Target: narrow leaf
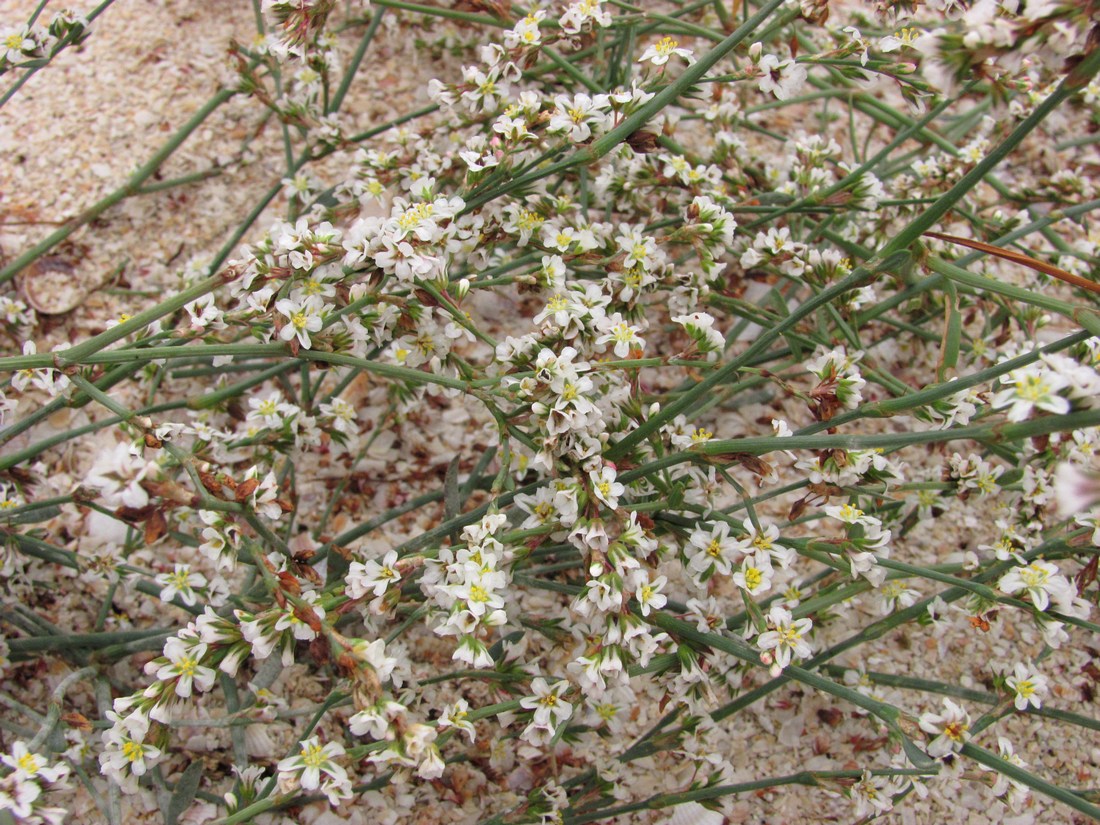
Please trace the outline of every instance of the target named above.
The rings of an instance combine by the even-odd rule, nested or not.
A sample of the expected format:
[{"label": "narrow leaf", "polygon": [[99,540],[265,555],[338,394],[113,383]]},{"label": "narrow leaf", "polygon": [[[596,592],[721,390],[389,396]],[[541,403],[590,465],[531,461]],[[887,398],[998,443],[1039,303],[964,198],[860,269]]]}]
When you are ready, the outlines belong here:
[{"label": "narrow leaf", "polygon": [[459,515],[462,507],[462,497],[458,481],[460,456],[456,455],[449,464],[444,478],[444,494],[445,518],[449,520]]},{"label": "narrow leaf", "polygon": [[180,817],[191,804],[197,793],[202,775],[203,766],[199,760],[190,764],[184,772],[177,784],[169,803],[165,815],[165,825],[176,825]]},{"label": "narrow leaf", "polygon": [[945,316],[939,362],[937,366],[937,380],[942,383],[945,379],[945,373],[955,368],[958,360],[961,338],[961,316],[958,306],[958,295],[956,287],[951,281],[945,283]]}]

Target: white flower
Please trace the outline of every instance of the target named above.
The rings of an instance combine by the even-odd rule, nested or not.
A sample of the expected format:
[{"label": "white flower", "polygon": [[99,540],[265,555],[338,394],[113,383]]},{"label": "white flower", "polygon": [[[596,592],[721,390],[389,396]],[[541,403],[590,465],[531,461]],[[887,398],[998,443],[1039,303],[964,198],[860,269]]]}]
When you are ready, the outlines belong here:
[{"label": "white flower", "polygon": [[759,649],[763,651],[775,650],[775,662],[781,670],[790,664],[792,653],[802,659],[812,654],[812,649],[804,637],[812,630],[812,621],[807,618],[794,620],[790,611],[776,604],[770,609],[767,623],[775,629],[761,633],[756,642]]},{"label": "white flower", "polygon": [[349,782],[346,770],[333,761],[345,754],[345,749],[339,743],[331,742],[321,746],[319,737],[314,736],[300,743],[299,754],[283,759],[278,763],[277,768],[280,774],[289,774],[297,778],[302,789],[309,791],[317,790],[320,786],[322,774],[340,784]]},{"label": "white flower", "polygon": [[689,314],[670,318],[673,322],[681,325],[700,351],[707,354],[709,360],[716,360],[717,352],[725,346],[725,340],[721,332],[713,327],[715,318],[706,312],[695,312]]},{"label": "white flower", "polygon": [[376,639],[369,642],[359,639],[353,643],[351,651],[356,657],[367,664],[374,670],[379,681],[384,682],[389,679],[398,662],[398,658],[386,655],[386,642],[382,639]]},{"label": "white flower", "polygon": [[861,509],[849,503],[840,506],[832,505],[824,507],[824,512],[829,516],[850,525],[858,524],[879,526],[882,523],[877,518],[868,515]]},{"label": "white flower", "polygon": [[70,773],[67,765],[61,764],[51,767],[46,761],[44,757],[30,751],[24,742],[18,740],[13,743],[10,754],[0,755],[0,760],[14,771],[19,778],[39,779],[52,783],[61,781]]},{"label": "white flower", "polygon": [[220,309],[216,306],[214,296],[210,294],[206,294],[187,304],[185,308],[191,319],[192,326],[202,329],[210,328],[212,330],[217,330],[225,328]]},{"label": "white flower", "polygon": [[25,54],[32,54],[38,46],[26,27],[6,27],[0,30],[0,63],[5,61],[11,64],[18,64]]},{"label": "white flower", "polygon": [[643,616],[648,616],[651,610],[661,610],[667,602],[667,597],[660,592],[667,583],[667,577],[661,575],[649,581],[648,574],[642,572],[640,575],[641,583],[635,592]]},{"label": "white flower", "polygon": [[1011,386],[993,395],[991,402],[992,406],[997,409],[1009,407],[1007,417],[1009,421],[1017,422],[1026,419],[1035,408],[1062,415],[1070,410],[1070,405],[1068,400],[1058,395],[1058,391],[1068,386],[1069,382],[1066,377],[1049,369],[1040,361],[1013,371],[1002,379],[1002,384]]},{"label": "white flower", "polygon": [[247,421],[258,421],[265,427],[277,428],[282,426],[286,420],[300,412],[297,406],[283,400],[282,394],[276,389],[263,396],[253,396],[249,398],[249,405],[250,409],[247,415]]},{"label": "white flower", "polygon": [[770,553],[763,551],[759,551],[754,554],[745,557],[740,567],[732,576],[733,582],[753,596],[770,590],[773,572]]},{"label": "white flower", "polygon": [[703,527],[696,529],[691,535],[685,551],[688,557],[688,567],[696,574],[708,578],[715,573],[730,575],[733,563],[742,554],[742,547],[738,541],[729,536],[730,528],[726,522],[717,522],[707,528]]},{"label": "white flower", "polygon": [[638,335],[639,327],[628,323],[622,318],[621,314],[617,312],[602,318],[597,322],[597,329],[606,334],[596,339],[595,343],[599,345],[614,344],[614,354],[621,359],[629,357],[632,350],[643,350],[646,344]]},{"label": "white flower", "polygon": [[[997,776],[991,791],[996,797],[1004,799],[1013,810],[1018,811],[1026,801],[1030,793],[1030,789],[1020,781],[1011,778],[997,770]],[[1019,768],[1026,768],[1028,763],[1016,754],[1010,741],[1002,736],[998,736],[998,749],[1000,757],[1011,764]],[[981,766],[983,770],[996,770],[991,768]]]},{"label": "white flower", "polygon": [[766,94],[770,93],[780,100],[786,100],[795,95],[800,91],[807,76],[807,70],[801,65],[789,59],[781,61],[774,55],[769,54],[763,56],[758,65],[758,70],[760,74],[759,87],[760,91]]},{"label": "white flower", "polygon": [[[298,616],[298,609],[288,603],[274,625],[276,632],[290,629],[295,639],[303,641],[309,641],[317,637],[317,632],[306,622]],[[326,614],[325,609],[316,603],[319,595],[316,591],[302,592],[300,599],[308,604],[307,610],[311,609],[313,614],[318,621],[323,620]]]},{"label": "white flower", "polygon": [[438,779],[444,773],[445,765],[437,746],[431,744],[420,763],[417,770],[417,776],[422,779],[429,780]]},{"label": "white flower", "polygon": [[149,729],[149,718],[143,714],[136,712],[124,717],[113,711],[108,711],[106,716],[114,725],[103,733],[104,749],[99,758],[102,770],[127,790],[136,790],[136,782],[134,778],[144,775],[150,765],[161,758],[163,752],[153,745],[145,744],[144,739]]},{"label": "white flower", "polygon": [[868,50],[869,45],[862,35],[859,29],[854,26],[846,26],[841,30],[850,36],[850,45],[854,46],[856,51],[860,56],[861,65],[866,66],[869,58]]},{"label": "white flower", "polygon": [[611,14],[602,8],[602,0],[575,0],[566,10],[564,14],[559,18],[559,23],[563,31],[569,34],[577,34],[589,22],[604,27],[611,25]]},{"label": "white flower", "polygon": [[170,602],[178,596],[185,605],[192,606],[197,603],[198,595],[193,588],[204,588],[208,583],[206,578],[200,573],[192,573],[189,565],[176,564],[173,573],[158,574],[155,578],[156,583],[162,587],[159,597],[162,601]]},{"label": "white flower", "polygon": [[899,579],[888,581],[883,583],[878,593],[880,601],[879,610],[880,614],[885,616],[897,610],[912,606],[920,596],[919,591],[906,587],[903,581]]},{"label": "white flower", "polygon": [[598,471],[589,471],[589,478],[593,495],[606,506],[613,510],[618,508],[619,498],[625,491],[624,485],[616,481],[616,471],[613,466],[604,464]]},{"label": "white flower", "polygon": [[203,693],[210,690],[216,678],[216,671],[201,664],[208,648],[206,644],[193,639],[174,636],[167,639],[163,652],[164,658],[149,663],[146,667],[147,673],[155,669],[156,678],[161,681],[175,681],[174,691],[177,696],[184,698],[191,696],[193,686]]},{"label": "white flower", "polygon": [[774,525],[761,523],[759,531],[750,518],[746,518],[742,524],[748,535],[741,540],[741,550],[746,553],[761,552],[768,553],[775,562],[785,569],[789,567],[796,557],[796,551],[776,542],[781,538],[778,528]]},{"label": "white flower", "polygon": [[884,36],[878,40],[878,49],[883,52],[890,52],[895,51],[905,46],[911,46],[913,42],[921,32],[916,29],[907,27],[899,30],[896,34]]},{"label": "white flower", "polygon": [[518,21],[513,28],[504,34],[504,42],[505,48],[510,49],[521,47],[538,46],[541,42],[541,35],[539,24],[547,13],[540,9],[532,12]]},{"label": "white flower", "polygon": [[476,669],[487,669],[495,666],[495,662],[485,644],[475,637],[468,635],[462,635],[458,646],[452,656],[452,660],[463,662]]},{"label": "white flower", "polygon": [[1015,694],[1014,704],[1017,710],[1022,711],[1026,710],[1029,704],[1037,709],[1041,707],[1042,697],[1048,690],[1047,678],[1028,664],[1022,663],[1016,663],[1012,675],[1008,676],[1005,681],[1006,686]]},{"label": "white flower", "polygon": [[289,322],[283,326],[279,333],[279,338],[284,341],[289,341],[296,337],[301,347],[307,349],[311,347],[310,334],[321,331],[323,324],[321,313],[323,305],[321,299],[315,296],[310,296],[300,301],[285,298],[276,302],[275,307],[277,311],[286,316]]},{"label": "white flower", "polygon": [[402,578],[396,568],[399,554],[394,550],[390,550],[383,559],[381,564],[372,559],[364,563],[352,562],[345,577],[346,585],[345,594],[352,599],[361,599],[370,591],[376,598],[382,596],[390,585]]},{"label": "white flower", "polygon": [[465,732],[471,745],[475,740],[475,729],[472,722],[468,721],[469,704],[466,699],[460,698],[444,710],[437,722],[437,727],[441,729],[451,727]]},{"label": "white flower", "polygon": [[571,98],[565,94],[554,97],[556,106],[547,125],[547,130],[552,133],[567,133],[570,139],[577,143],[585,141],[592,136],[594,126],[602,125],[607,118],[605,113],[609,103],[607,95],[597,95],[593,98],[584,93],[577,93]]},{"label": "white flower", "polygon": [[936,735],[927,748],[928,755],[934,758],[940,758],[959,751],[969,738],[970,717],[968,713],[949,698],[944,698],[944,714],[925,713],[919,719],[919,726],[925,732]]},{"label": "white flower", "polygon": [[[398,730],[404,726],[403,721],[407,711],[406,707],[398,702],[383,697],[373,705],[364,708],[349,718],[349,729],[354,736],[369,736],[376,740],[393,740],[397,735],[391,732],[391,727]],[[396,721],[401,723],[397,725],[392,725]]]},{"label": "white flower", "polygon": [[695,62],[691,49],[679,48],[679,43],[671,37],[666,36],[656,43],[649,46],[639,59],[639,63],[649,61],[658,66],[664,65],[673,55],[681,57],[690,65]]},{"label": "white flower", "polygon": [[569,683],[563,679],[551,685],[542,677],[534,677],[531,685],[532,695],[524,698],[520,702],[521,707],[526,710],[534,710],[533,721],[536,725],[553,728],[570,717],[573,709],[573,705],[560,697],[569,688]]},{"label": "white flower", "polygon": [[1037,609],[1042,611],[1048,608],[1052,594],[1058,601],[1072,601],[1075,594],[1073,587],[1060,573],[1054,564],[1041,560],[1036,560],[1025,566],[1013,568],[998,581],[998,588],[1009,595],[1024,591]]},{"label": "white flower", "polygon": [[852,786],[849,791],[850,798],[856,803],[856,816],[865,817],[869,814],[883,813],[893,809],[893,797],[903,789],[902,783],[897,777],[879,776],[873,776],[870,771],[864,770],[861,779]]},{"label": "white flower", "polygon": [[320,408],[321,413],[332,418],[332,424],[335,429],[347,435],[353,435],[357,429],[357,419],[359,410],[348,402],[340,398],[336,398],[330,403],[321,403]]}]

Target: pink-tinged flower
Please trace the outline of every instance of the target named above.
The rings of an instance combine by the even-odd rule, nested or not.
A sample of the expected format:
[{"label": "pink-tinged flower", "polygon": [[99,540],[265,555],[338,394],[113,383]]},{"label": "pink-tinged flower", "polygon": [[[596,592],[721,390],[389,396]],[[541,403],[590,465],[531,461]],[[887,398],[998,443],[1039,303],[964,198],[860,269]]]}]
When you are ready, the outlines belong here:
[{"label": "pink-tinged flower", "polygon": [[919,719],[919,725],[922,730],[936,736],[927,747],[927,754],[934,758],[941,758],[949,754],[959,752],[969,738],[970,717],[966,711],[950,699],[944,698],[944,714],[925,713]]}]

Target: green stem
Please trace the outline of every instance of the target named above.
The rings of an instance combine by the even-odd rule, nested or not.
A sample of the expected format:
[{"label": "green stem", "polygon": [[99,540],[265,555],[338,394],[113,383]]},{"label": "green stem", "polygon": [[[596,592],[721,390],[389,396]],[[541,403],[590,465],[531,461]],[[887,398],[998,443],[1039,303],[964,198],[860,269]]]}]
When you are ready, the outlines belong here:
[{"label": "green stem", "polygon": [[961,754],[1013,780],[1017,781],[1042,794],[1063,803],[1077,811],[1085,814],[1094,820],[1100,821],[1100,807],[1093,805],[1072,792],[1048,782],[1029,771],[1019,767],[969,742],[962,747]]},{"label": "green stem", "polygon": [[668,85],[620,124],[585,148],[576,150],[563,160],[543,168],[515,178],[491,191],[475,195],[468,199],[462,214],[466,214],[507,193],[530,186],[534,182],[578,166],[587,166],[605,156],[667,106],[684,94],[718,62],[743,41],[778,8],[783,4],[784,0],[769,0],[752,17],[694,64],[686,69],[676,81]]},{"label": "green stem", "polygon": [[[236,94],[236,90],[225,89],[218,92],[191,117],[146,163],[133,173],[127,183],[94,205],[68,221],[53,233],[0,270],[0,284],[5,283],[35,260],[63,241],[79,228],[89,223],[119,202],[135,193],[138,189],[161,165],[206,119],[216,109]],[[119,338],[124,336],[135,328],[130,328]]]},{"label": "green stem", "polygon": [[338,111],[341,107],[368,49],[376,34],[385,14],[385,7],[374,14],[366,32],[360,42],[355,53],[352,58],[339,86],[331,101],[328,109],[329,113]]}]

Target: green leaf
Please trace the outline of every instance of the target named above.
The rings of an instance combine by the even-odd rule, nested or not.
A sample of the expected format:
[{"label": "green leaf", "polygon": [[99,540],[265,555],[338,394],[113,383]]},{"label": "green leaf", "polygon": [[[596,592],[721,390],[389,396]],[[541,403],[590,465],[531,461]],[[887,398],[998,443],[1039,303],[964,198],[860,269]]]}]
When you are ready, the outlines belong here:
[{"label": "green leaf", "polygon": [[[790,313],[786,301],[778,289],[772,287],[767,296],[768,303],[775,307],[780,318],[786,318]],[[804,358],[805,348],[800,340],[798,335],[791,331],[783,334],[784,339],[791,351],[792,357],[800,361]]]},{"label": "green leaf", "polygon": [[0,520],[10,524],[34,524],[44,522],[54,518],[62,513],[60,508],[54,504],[50,506],[32,509],[10,515],[6,515],[0,512]]},{"label": "green leaf", "polygon": [[165,813],[165,825],[177,825],[179,818],[191,804],[197,793],[202,775],[203,766],[201,762],[195,761],[190,764],[181,777],[176,786]]},{"label": "green leaf", "polygon": [[447,467],[444,482],[444,494],[445,516],[447,521],[460,515],[462,504],[462,497],[458,481],[458,475],[460,460],[460,456],[456,454]]},{"label": "green leaf", "polygon": [[901,741],[902,746],[907,758],[914,767],[923,770],[932,770],[937,766],[937,762],[930,757],[922,750],[910,739],[902,734]]},{"label": "green leaf", "polygon": [[961,340],[961,315],[959,308],[958,292],[954,284],[950,281],[945,281],[945,320],[941,343],[941,349],[939,363],[937,367],[937,380],[942,383],[948,370],[953,370],[957,365]]}]

